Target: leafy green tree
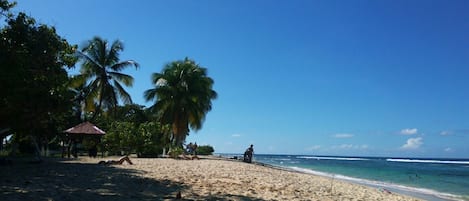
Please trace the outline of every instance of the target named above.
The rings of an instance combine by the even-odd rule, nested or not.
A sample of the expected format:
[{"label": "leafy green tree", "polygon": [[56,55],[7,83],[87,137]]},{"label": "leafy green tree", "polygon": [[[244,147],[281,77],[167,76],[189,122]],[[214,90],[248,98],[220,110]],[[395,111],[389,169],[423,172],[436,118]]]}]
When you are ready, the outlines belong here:
[{"label": "leafy green tree", "polygon": [[[97,115],[103,111],[114,109],[118,104],[118,97],[123,103],[127,104],[132,103],[131,97],[123,86],[130,87],[133,85],[133,77],[129,75],[121,73],[119,72],[124,69],[131,66],[138,68],[139,64],[133,60],[119,61],[120,52],[124,50],[123,43],[117,40],[110,44],[105,40],[99,37],[94,37],[92,40],[88,41],[79,53],[79,57],[82,61],[81,74],[75,77],[74,85],[78,86],[81,84],[86,83],[87,92],[86,95],[87,103],[93,102],[97,103],[94,109],[93,120]],[[94,106],[94,104],[89,104],[86,106]]]},{"label": "leafy green tree", "polygon": [[[15,16],[8,16],[5,20],[8,24],[0,29],[0,35],[0,128],[10,128],[13,133],[20,136],[16,139],[22,139],[27,136],[36,144],[36,150],[40,150],[37,143],[50,141],[57,134],[60,124],[63,124],[64,116],[69,113],[71,104],[71,95],[67,89],[68,76],[64,66],[73,67],[77,59],[73,55],[75,48],[57,34],[54,28],[41,24],[36,24],[35,20],[22,12]],[[1,1],[2,10],[6,1]]]},{"label": "leafy green tree", "polygon": [[137,132],[139,137],[136,149],[136,152],[139,157],[156,157],[163,152],[163,150],[168,142],[167,139],[169,139],[166,134],[168,133],[169,128],[168,126],[164,126],[159,123],[155,122],[146,122],[139,125]]},{"label": "leafy green tree", "polygon": [[111,123],[106,134],[103,139],[103,143],[106,151],[113,155],[119,155],[122,151],[126,154],[135,153],[140,157],[155,157],[162,153],[163,148],[165,148],[169,138],[166,136],[169,130],[169,126],[165,126],[155,122],[144,122],[140,124],[136,124],[132,122],[115,121]]},{"label": "leafy green tree", "polygon": [[212,146],[208,145],[202,145],[204,146],[199,146],[197,149],[197,154],[200,155],[212,155],[214,151],[214,148]]},{"label": "leafy green tree", "polygon": [[136,128],[134,123],[128,122],[113,122],[107,132],[103,139],[103,142],[107,151],[108,151],[112,154],[120,154],[121,150],[126,154],[131,154],[137,145],[138,141],[138,137],[136,133]]},{"label": "leafy green tree", "polygon": [[145,91],[144,95],[147,101],[156,100],[154,104],[150,109],[159,115],[162,124],[172,124],[172,135],[170,140],[177,146],[181,146],[189,132],[189,127],[195,130],[201,129],[206,113],[211,110],[212,106],[211,101],[217,97],[217,93],[212,89],[214,81],[207,75],[207,70],[195,63],[196,62],[187,58],[183,60],[172,62],[166,65],[161,73],[156,73],[152,74],[152,82],[156,87]]}]

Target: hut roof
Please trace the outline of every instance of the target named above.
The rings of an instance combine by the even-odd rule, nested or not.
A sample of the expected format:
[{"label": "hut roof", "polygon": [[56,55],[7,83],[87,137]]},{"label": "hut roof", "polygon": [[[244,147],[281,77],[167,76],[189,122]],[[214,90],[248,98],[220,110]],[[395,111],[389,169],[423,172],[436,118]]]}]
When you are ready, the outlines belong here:
[{"label": "hut roof", "polygon": [[96,126],[89,122],[84,122],[82,123],[77,125],[64,131],[65,133],[74,134],[82,134],[99,135],[104,135],[105,133],[105,132]]}]

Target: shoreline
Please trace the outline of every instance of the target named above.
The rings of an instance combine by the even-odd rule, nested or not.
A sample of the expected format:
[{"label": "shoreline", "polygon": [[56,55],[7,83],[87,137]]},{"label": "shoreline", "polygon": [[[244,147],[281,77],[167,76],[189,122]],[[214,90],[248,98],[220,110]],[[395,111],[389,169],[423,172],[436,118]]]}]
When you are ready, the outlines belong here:
[{"label": "shoreline", "polygon": [[116,201],[145,200],[174,200],[180,197],[184,200],[255,200],[259,201],[270,200],[370,200],[397,201],[415,201],[420,199],[402,194],[385,192],[375,188],[346,181],[332,179],[322,176],[303,173],[258,163],[250,164],[218,157],[209,157],[201,156],[199,160],[179,160],[167,158],[131,158],[133,165],[125,163],[121,165],[98,165],[99,160],[117,159],[117,157],[98,158],[58,159],[46,159],[41,163],[36,164],[26,163],[15,163],[10,166],[0,166],[0,175],[4,178],[0,182],[0,200],[112,200]]},{"label": "shoreline", "polygon": [[[333,174],[314,170],[295,167],[282,166],[278,166],[256,161],[253,161],[252,165],[253,164],[267,167],[286,171],[290,171],[318,176],[326,177],[331,179],[335,179],[359,185],[362,185],[370,187],[375,188],[393,193],[410,196],[415,198],[422,199],[429,201],[466,201],[462,196],[446,193],[424,188],[412,187],[399,184],[387,183],[388,182],[375,181],[364,179],[347,176],[338,174]],[[235,160],[221,156],[215,156],[229,160]],[[239,163],[243,161],[238,159]]]},{"label": "shoreline", "polygon": [[327,177],[345,181],[357,184],[385,190],[392,192],[422,199],[429,201],[464,201],[460,196],[436,191],[430,189],[411,187],[398,184],[386,183],[388,182],[375,181],[364,179],[346,176],[338,174],[331,174],[312,170],[293,167],[289,168],[288,166],[284,168],[304,173]]}]

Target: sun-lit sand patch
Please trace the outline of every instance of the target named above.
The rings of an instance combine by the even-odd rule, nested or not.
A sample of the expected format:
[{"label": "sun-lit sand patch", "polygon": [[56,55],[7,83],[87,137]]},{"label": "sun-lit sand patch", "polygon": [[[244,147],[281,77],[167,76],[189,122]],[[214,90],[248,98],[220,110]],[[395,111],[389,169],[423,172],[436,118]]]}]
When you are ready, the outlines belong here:
[{"label": "sun-lit sand patch", "polygon": [[[417,199],[396,194],[383,192],[378,189],[345,182],[324,177],[278,169],[264,166],[214,158],[206,158],[199,160],[180,160],[160,158],[154,159],[144,159],[132,158],[134,165],[125,164],[121,165],[98,165],[97,163],[100,159],[81,158],[64,162],[58,161],[49,161],[42,164],[32,165],[23,165],[28,167],[22,168],[10,175],[4,172],[14,170],[15,165],[8,167],[1,167],[3,179],[1,186],[0,200],[23,200],[32,198],[42,200],[173,200],[180,194],[183,200],[417,200]],[[34,171],[27,170],[34,167]],[[14,181],[13,174],[17,174]]]}]

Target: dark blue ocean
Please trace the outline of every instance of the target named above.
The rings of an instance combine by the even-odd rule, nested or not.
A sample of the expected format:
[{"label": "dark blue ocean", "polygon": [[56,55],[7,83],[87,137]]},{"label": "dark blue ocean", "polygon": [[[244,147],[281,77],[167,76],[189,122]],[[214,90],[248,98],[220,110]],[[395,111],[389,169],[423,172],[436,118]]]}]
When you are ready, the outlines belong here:
[{"label": "dark blue ocean", "polygon": [[[286,155],[285,155],[255,155],[253,160],[257,162],[308,173],[317,174],[380,188],[385,188],[396,192],[416,196],[428,200],[449,200],[453,199],[462,200],[469,200],[469,159],[415,158],[391,158],[369,157],[351,157],[329,156]],[[235,155],[225,154],[221,156],[230,157]]]}]

